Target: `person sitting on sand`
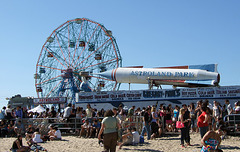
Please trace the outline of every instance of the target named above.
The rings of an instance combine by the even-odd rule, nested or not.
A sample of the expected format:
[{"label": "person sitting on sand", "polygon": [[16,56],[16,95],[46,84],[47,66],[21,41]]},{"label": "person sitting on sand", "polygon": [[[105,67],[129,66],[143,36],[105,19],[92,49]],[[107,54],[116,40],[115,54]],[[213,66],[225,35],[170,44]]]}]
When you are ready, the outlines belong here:
[{"label": "person sitting on sand", "polygon": [[29,151],[29,147],[23,146],[22,141],[22,136],[23,135],[19,134],[18,133],[17,138],[13,143],[11,150],[13,152],[25,152]]},{"label": "person sitting on sand", "polygon": [[132,128],[133,141],[133,145],[134,145],[138,144],[140,140],[140,136],[138,131],[137,131],[135,127]]},{"label": "person sitting on sand", "polygon": [[95,136],[96,138],[101,127],[101,124],[97,121],[99,120],[94,120],[94,121],[91,127],[90,128],[90,133],[89,137],[91,137],[94,132],[95,134]]},{"label": "person sitting on sand", "polygon": [[127,132],[126,134],[122,136],[123,142],[119,145],[119,149],[121,149],[123,145],[136,145],[138,144],[140,140],[140,136],[138,132],[137,132],[135,127],[131,128],[129,128],[128,127]]},{"label": "person sitting on sand", "polygon": [[59,127],[54,126],[53,129],[54,135],[52,136],[50,136],[50,140],[61,140],[61,131],[57,128]]},{"label": "person sitting on sand", "polygon": [[33,129],[34,128],[30,126],[27,130],[26,134],[25,132],[25,138],[27,142],[29,140],[32,139],[32,136],[34,132]]},{"label": "person sitting on sand", "polygon": [[127,132],[123,135],[122,136],[122,140],[123,142],[119,144],[119,149],[123,148],[122,147],[122,146],[127,145],[132,145],[133,139],[133,137],[130,126],[128,129],[127,127]]},{"label": "person sitting on sand", "polygon": [[80,139],[83,133],[86,133],[86,136],[84,137],[88,137],[90,130],[91,124],[90,124],[88,119],[86,119],[85,122],[81,127],[80,136],[79,135]]},{"label": "person sitting on sand", "polygon": [[50,125],[49,128],[50,129],[48,133],[49,138],[50,136],[54,136],[54,128],[53,130],[54,126],[52,125]]},{"label": "person sitting on sand", "polygon": [[42,143],[43,142],[42,138],[43,138],[39,132],[39,128],[37,128],[33,134],[32,137],[33,142],[38,143]]},{"label": "person sitting on sand", "polygon": [[224,135],[226,130],[224,126],[222,125],[220,125],[218,130],[214,131],[211,131],[213,130],[207,132],[202,139],[201,142],[203,145],[202,150],[201,148],[201,152],[208,152],[211,151],[209,152],[221,151],[219,150],[220,148],[221,140],[221,136]]},{"label": "person sitting on sand", "polygon": [[47,151],[47,149],[46,149],[34,142],[32,141],[34,140],[30,140],[28,141],[27,142],[28,146],[29,145],[31,151],[38,152],[41,150],[42,151]]}]

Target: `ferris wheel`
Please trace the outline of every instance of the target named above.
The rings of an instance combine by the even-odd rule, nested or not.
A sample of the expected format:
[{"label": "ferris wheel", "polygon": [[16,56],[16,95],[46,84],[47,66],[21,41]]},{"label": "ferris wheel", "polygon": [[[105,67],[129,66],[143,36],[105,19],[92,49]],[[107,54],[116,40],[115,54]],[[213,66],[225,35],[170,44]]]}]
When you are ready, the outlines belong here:
[{"label": "ferris wheel", "polygon": [[88,92],[95,91],[107,91],[118,90],[120,85],[116,82],[98,76],[94,76],[94,74],[117,68],[122,66],[122,59],[116,42],[111,31],[106,29],[103,25],[91,20],[84,18],[78,18],[66,22],[54,30],[43,45],[36,65],[35,82],[36,91],[39,98],[42,97],[68,97],[68,100],[75,100],[75,93],[82,91]]}]

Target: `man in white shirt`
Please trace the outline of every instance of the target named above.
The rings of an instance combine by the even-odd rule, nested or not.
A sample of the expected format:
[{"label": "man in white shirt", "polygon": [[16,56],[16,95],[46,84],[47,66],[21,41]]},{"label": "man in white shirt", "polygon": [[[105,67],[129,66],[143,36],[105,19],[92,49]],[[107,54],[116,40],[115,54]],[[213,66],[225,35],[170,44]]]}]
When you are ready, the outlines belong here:
[{"label": "man in white shirt", "polygon": [[233,110],[233,109],[229,101],[230,100],[225,100],[225,104],[227,105],[227,109],[228,115],[232,114]]},{"label": "man in white shirt", "polygon": [[122,136],[123,142],[119,145],[119,149],[123,148],[122,147],[122,146],[127,145],[136,145],[138,144],[140,140],[140,136],[138,132],[137,132],[135,127],[131,128],[129,128],[127,129],[127,133],[123,135]]},{"label": "man in white shirt", "polygon": [[72,109],[72,105],[70,102],[68,105],[64,110],[63,118],[67,119],[69,122],[69,118],[71,114]]},{"label": "man in white shirt", "polygon": [[54,126],[53,128],[54,136],[50,136],[50,140],[61,140],[61,133],[59,129],[57,128],[59,127]]},{"label": "man in white shirt", "polygon": [[133,141],[133,145],[135,145],[139,143],[140,139],[140,134],[139,136],[138,130],[137,132],[135,127],[133,127],[132,130]]}]

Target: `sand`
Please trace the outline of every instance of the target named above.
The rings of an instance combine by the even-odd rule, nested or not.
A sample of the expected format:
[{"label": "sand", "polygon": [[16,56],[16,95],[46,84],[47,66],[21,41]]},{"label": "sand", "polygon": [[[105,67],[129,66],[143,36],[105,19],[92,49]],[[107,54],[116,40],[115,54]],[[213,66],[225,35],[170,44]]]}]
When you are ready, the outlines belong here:
[{"label": "sand", "polygon": [[[181,148],[180,143],[180,136],[178,135],[171,136],[159,138],[152,140],[145,140],[145,143],[141,145],[135,146],[123,146],[121,150],[117,149],[118,152],[134,152],[138,151],[143,152],[200,152],[201,147],[200,138],[200,134],[198,133],[191,133],[190,138],[191,136],[191,143],[193,146],[185,148]],[[41,143],[40,145],[47,149],[50,152],[99,152],[103,151],[103,147],[101,147],[98,143],[98,139],[94,138],[79,138],[75,136],[63,136],[63,140],[61,141],[49,141],[45,143]],[[227,136],[227,139],[223,140],[221,146],[222,144],[222,150],[225,152],[240,152],[240,137]],[[0,138],[0,152],[8,152],[11,147],[12,143],[15,139],[16,138]],[[23,144],[26,145],[26,142],[24,138],[23,140]]]}]

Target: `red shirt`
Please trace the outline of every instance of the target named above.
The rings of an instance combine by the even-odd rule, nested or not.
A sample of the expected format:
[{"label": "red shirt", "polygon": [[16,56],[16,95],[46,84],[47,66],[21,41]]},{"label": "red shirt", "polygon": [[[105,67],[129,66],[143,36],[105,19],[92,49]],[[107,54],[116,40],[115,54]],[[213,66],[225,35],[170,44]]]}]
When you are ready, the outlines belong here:
[{"label": "red shirt", "polygon": [[204,112],[198,117],[197,126],[200,127],[204,127],[208,126],[208,122],[203,123],[205,122],[203,122],[205,119],[206,112]]}]

